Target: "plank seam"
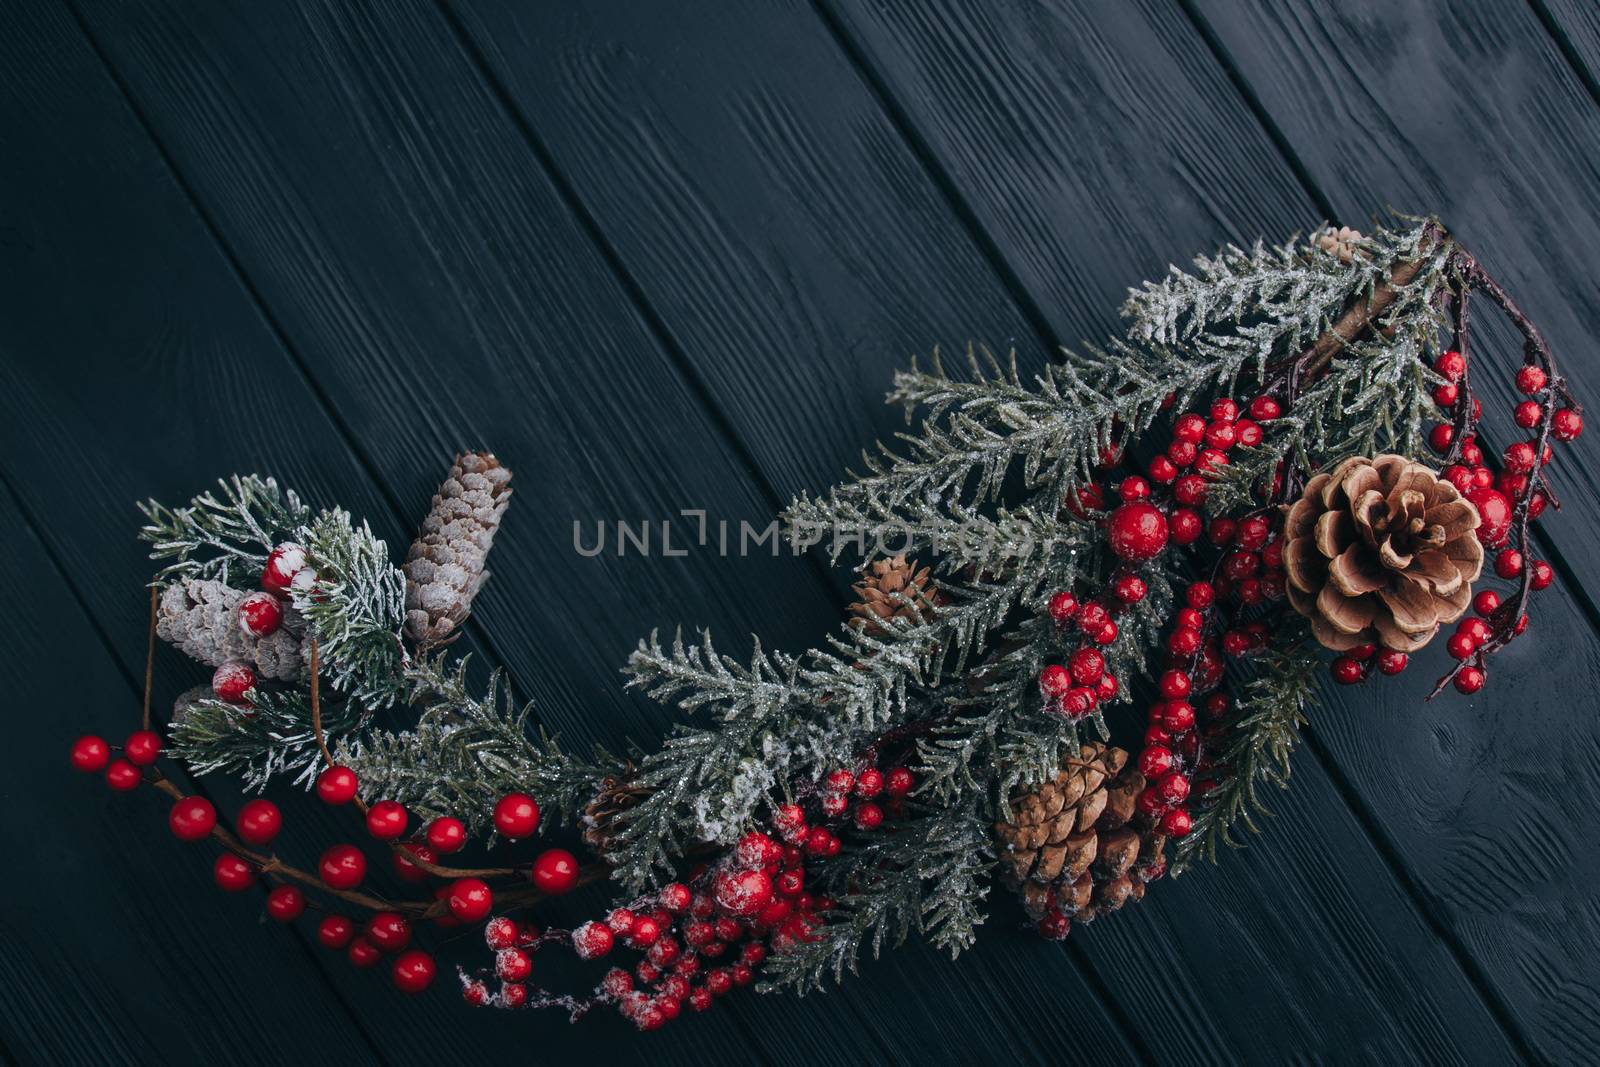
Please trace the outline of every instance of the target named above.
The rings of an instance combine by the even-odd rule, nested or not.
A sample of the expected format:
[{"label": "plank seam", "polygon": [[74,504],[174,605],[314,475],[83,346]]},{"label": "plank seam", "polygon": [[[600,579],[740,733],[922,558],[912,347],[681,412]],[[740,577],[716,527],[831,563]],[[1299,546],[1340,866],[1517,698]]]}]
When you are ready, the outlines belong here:
[{"label": "plank seam", "polygon": [[[86,597],[75,581],[64,560],[44,532],[44,528],[4,469],[0,467],[0,485],[13,503],[24,524],[32,535],[110,659],[113,667],[121,676],[136,700],[142,695],[142,682],[125,663],[112,636],[92,610]],[[342,994],[338,985],[322,963],[322,958],[312,951],[306,934],[295,925],[292,940],[315,973],[324,980],[333,1001],[345,1011],[353,1028],[378,1062],[387,1063],[356,1009]],[[190,776],[188,783],[194,794],[210,799],[202,783]]]},{"label": "plank seam", "polygon": [[1595,104],[1600,106],[1600,81],[1584,61],[1572,42],[1571,37],[1556,19],[1543,0],[1528,0],[1530,8],[1569,66]]}]

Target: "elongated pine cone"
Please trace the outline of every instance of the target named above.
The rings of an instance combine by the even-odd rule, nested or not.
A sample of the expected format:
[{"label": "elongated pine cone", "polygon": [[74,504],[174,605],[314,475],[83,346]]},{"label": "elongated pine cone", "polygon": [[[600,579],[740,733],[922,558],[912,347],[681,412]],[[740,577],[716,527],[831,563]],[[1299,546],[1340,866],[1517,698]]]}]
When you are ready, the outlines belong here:
[{"label": "elongated pine cone", "polygon": [[1352,264],[1357,253],[1357,243],[1363,239],[1363,235],[1355,229],[1346,226],[1342,227],[1329,227],[1316,236],[1316,244],[1324,251],[1337,257],[1342,264],[1348,265]]},{"label": "elongated pine cone", "polygon": [[1055,912],[1084,923],[1144,896],[1146,884],[1165,873],[1164,835],[1139,828],[1135,801],[1147,782],[1123,749],[1088,742],[1082,746],[1078,759],[1067,761],[1055,778],[1012,799],[1012,820],[995,824],[1003,879],[1019,892],[1028,915],[1037,920]]},{"label": "elongated pine cone", "polygon": [[885,633],[884,620],[907,619],[917,623],[931,618],[941,601],[937,586],[931,579],[931,570],[927,567],[917,568],[916,563],[901,555],[892,558],[880,559],[863,568],[860,579],[852,586],[858,600],[848,606],[852,624],[864,628],[869,634]]},{"label": "elongated pine cone", "polygon": [[[601,780],[599,789],[585,806],[580,820],[583,842],[596,856],[605,857],[610,849],[621,816],[650,794],[651,790],[631,784],[630,777],[608,776]],[[630,763],[627,774],[633,773]]]},{"label": "elongated pine cone", "polygon": [[1442,624],[1457,621],[1470,605],[1472,583],[1480,575],[1485,551],[1475,533],[1481,520],[1477,509],[1451,484],[1423,465],[1398,455],[1381,455],[1374,459],[1353,457],[1309,481],[1300,499],[1290,507],[1285,521],[1284,558],[1289,598],[1295,609],[1308,618],[1319,643],[1340,652],[1368,643],[1411,654],[1425,645]]},{"label": "elongated pine cone", "polygon": [[472,601],[486,579],[485,560],[509,501],[511,473],[490,453],[467,452],[457,456],[448,478],[439,488],[403,568],[407,581],[406,606],[406,633],[422,649],[453,640],[470,611]]},{"label": "elongated pine cone", "polygon": [[282,626],[264,637],[253,636],[240,625],[237,608],[248,594],[216,580],[182,579],[167,586],[160,595],[157,618],[157,635],[198,661],[214,667],[230,661],[243,661],[253,665],[259,677],[283,681],[299,680],[308,674],[309,648],[304,640],[302,619],[286,601]]}]

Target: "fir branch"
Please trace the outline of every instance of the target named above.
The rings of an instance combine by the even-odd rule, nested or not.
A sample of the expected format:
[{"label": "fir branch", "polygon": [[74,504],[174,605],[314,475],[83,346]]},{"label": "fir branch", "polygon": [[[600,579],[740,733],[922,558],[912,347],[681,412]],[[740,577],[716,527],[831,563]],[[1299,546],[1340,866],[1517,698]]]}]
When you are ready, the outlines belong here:
[{"label": "fir branch", "polygon": [[308,622],[319,639],[324,672],[332,686],[373,710],[392,705],[406,684],[404,670],[407,657],[400,635],[404,622],[406,582],[404,574],[390,562],[386,543],[375,536],[365,522],[356,528],[348,512],[336,508],[324,511],[297,532],[317,577],[312,589],[292,591],[294,606]]},{"label": "fir branch", "polygon": [[[321,767],[321,752],[312,729],[308,696],[304,691],[269,689],[258,685],[248,706],[231,704],[208,695],[182,703],[181,714],[175,715],[170,731],[172,752],[200,775],[220,771],[242,777],[246,790],[263,790],[273,775],[292,775],[295,784],[309,785]],[[323,730],[330,739],[344,738],[360,729],[366,718],[359,705],[347,699],[323,703]]]},{"label": "fir branch", "polygon": [[1216,863],[1218,845],[1241,846],[1231,832],[1239,821],[1252,833],[1260,832],[1253,814],[1271,815],[1258,793],[1261,782],[1287,788],[1291,772],[1290,756],[1305,722],[1320,671],[1320,660],[1302,622],[1297,620],[1291,642],[1255,660],[1255,676],[1243,686],[1236,706],[1225,729],[1226,740],[1215,758],[1218,781],[1194,807],[1193,830],[1178,843],[1172,873],[1182,873],[1200,856]]},{"label": "fir branch", "polygon": [[462,819],[474,833],[491,829],[494,804],[507,792],[522,791],[536,794],[557,823],[561,812],[578,811],[604,777],[618,772],[623,762],[598,747],[590,760],[581,760],[563,751],[554,737],[541,732],[536,739],[528,733],[531,705],[517,708],[502,673],[494,671],[482,696],[472,693],[467,681],[467,658],[447,670],[442,655],[421,660],[406,670],[407,701],[426,704],[415,728],[405,731],[372,731],[348,738],[335,748],[335,759],[358,773],[364,796],[397,800],[427,819],[446,814]]},{"label": "fir branch", "polygon": [[785,952],[771,956],[762,990],[792,989],[801,994],[823,987],[829,976],[841,983],[846,972],[855,974],[864,948],[876,958],[886,944],[899,945],[915,930],[954,957],[976,940],[976,929],[983,921],[982,905],[988,893],[987,877],[992,864],[988,825],[971,810],[947,807],[915,810],[897,824],[894,832],[852,849],[822,871],[823,884],[841,895],[841,904],[828,923]]},{"label": "fir branch", "polygon": [[174,559],[157,574],[156,581],[178,576],[220,580],[228,585],[231,571],[252,579],[259,575],[271,550],[308,519],[309,510],[293,490],[281,491],[275,479],[235,475],[219,482],[220,490],[197,495],[186,507],[169,508],[152,499],[138,505],[148,521],[140,532],[140,538],[152,544],[151,559]]}]

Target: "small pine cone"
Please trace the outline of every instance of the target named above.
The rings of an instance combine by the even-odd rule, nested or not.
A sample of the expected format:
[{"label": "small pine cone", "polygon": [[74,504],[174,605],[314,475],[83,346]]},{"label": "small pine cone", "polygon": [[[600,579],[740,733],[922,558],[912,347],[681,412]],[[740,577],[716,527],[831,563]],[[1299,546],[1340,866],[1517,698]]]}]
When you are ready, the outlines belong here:
[{"label": "small pine cone", "polygon": [[902,555],[891,558],[876,560],[863,569],[853,589],[859,600],[849,605],[852,625],[865,628],[867,633],[877,635],[887,631],[882,622],[889,619],[908,619],[918,623],[930,619],[943,599],[928,567],[917,568],[916,563]]},{"label": "small pine cone", "polygon": [[583,840],[588,848],[598,856],[605,857],[613,840],[619,818],[649,794],[651,790],[631,784],[632,767],[630,764],[622,777],[608,776],[601,781],[599,789],[584,807],[580,822]]},{"label": "small pine cone", "polygon": [[1143,897],[1146,883],[1165,871],[1160,856],[1165,839],[1136,825],[1136,799],[1146,781],[1122,749],[1090,742],[1082,746],[1078,759],[1068,759],[1056,777],[1012,799],[1012,820],[995,824],[1004,881],[1020,893],[1025,909],[1036,921],[1055,911],[1083,923]]},{"label": "small pine cone", "polygon": [[1358,252],[1357,243],[1364,239],[1359,231],[1349,227],[1330,227],[1317,235],[1315,244],[1325,252],[1337,257],[1342,264],[1349,265],[1353,263]]},{"label": "small pine cone", "polygon": [[1459,620],[1471,602],[1471,586],[1481,573],[1485,551],[1476,533],[1481,521],[1476,507],[1434,471],[1403,456],[1389,454],[1373,458],[1353,457],[1311,479],[1285,518],[1283,555],[1290,603],[1309,620],[1318,642],[1335,651],[1346,651],[1368,642],[1410,654],[1425,646],[1442,624]]},{"label": "small pine cone", "polygon": [[303,621],[288,603],[284,606],[284,625],[268,635],[258,637],[247,632],[238,619],[238,607],[248,594],[215,580],[181,579],[164,588],[160,596],[157,621],[157,636],[175,645],[196,660],[214,667],[233,661],[249,662],[261,678],[283,681],[299,680],[306,675],[309,651],[303,636]]},{"label": "small pine cone", "polygon": [[192,708],[202,700],[215,699],[215,694],[209,684],[190,688],[182,693],[175,699],[170,722],[170,727],[176,727],[182,724]]},{"label": "small pine cone", "polygon": [[449,642],[458,636],[457,630],[469,614],[472,601],[489,574],[484,569],[487,555],[509,501],[511,473],[490,453],[467,452],[457,456],[448,478],[439,488],[403,568],[407,579],[406,632],[421,649]]}]

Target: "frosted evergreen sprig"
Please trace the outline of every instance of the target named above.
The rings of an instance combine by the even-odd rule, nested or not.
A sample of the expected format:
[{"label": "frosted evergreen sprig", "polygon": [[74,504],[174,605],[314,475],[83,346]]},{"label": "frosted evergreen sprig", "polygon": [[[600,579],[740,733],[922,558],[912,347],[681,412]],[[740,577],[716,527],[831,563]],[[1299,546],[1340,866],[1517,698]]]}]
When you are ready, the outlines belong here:
[{"label": "frosted evergreen sprig", "polygon": [[[208,695],[184,703],[170,730],[172,751],[198,774],[223,773],[239,776],[247,790],[261,791],[274,776],[287,776],[297,785],[309,786],[322,765],[322,757],[311,722],[307,697],[303,691],[259,688],[249,706],[231,704]],[[323,702],[323,725],[326,736],[337,740],[358,731],[368,718],[358,703],[340,699]]]},{"label": "frosted evergreen sprig", "polygon": [[258,574],[272,548],[289,537],[290,533],[308,520],[310,512],[293,490],[281,491],[276,479],[238,475],[219,481],[219,489],[195,496],[186,507],[170,508],[152,499],[138,505],[148,520],[139,537],[152,545],[151,558],[173,560],[156,575],[158,581],[178,576],[220,580],[227,584],[231,570]]},{"label": "frosted evergreen sprig", "polygon": [[311,589],[291,591],[294,605],[319,639],[324,673],[331,685],[372,711],[392,705],[402,692],[407,655],[401,636],[405,610],[406,578],[390,560],[386,543],[375,536],[364,521],[358,528],[347,511],[332,509],[321,512],[312,522],[296,531],[317,578]]}]

